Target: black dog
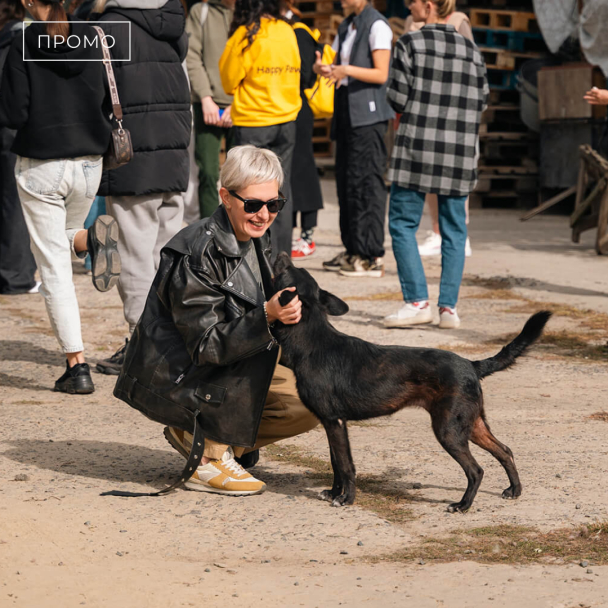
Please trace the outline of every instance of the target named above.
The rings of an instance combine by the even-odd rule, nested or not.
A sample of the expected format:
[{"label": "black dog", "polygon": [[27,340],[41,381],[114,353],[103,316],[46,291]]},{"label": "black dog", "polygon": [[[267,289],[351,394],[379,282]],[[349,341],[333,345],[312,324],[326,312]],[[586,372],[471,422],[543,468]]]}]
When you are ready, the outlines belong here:
[{"label": "black dog", "polygon": [[[322,492],[321,498],[332,501],[333,506],[353,504],[355,496],[355,470],[350,449],[346,421],[389,415],[405,407],[416,406],[426,409],[430,414],[434,433],[441,445],[462,467],[469,482],[461,501],[448,506],[449,512],[466,511],[471,507],[483,477],[483,471],[470,452],[469,440],[489,452],[502,464],[511,484],[503,493],[503,499],[520,497],[522,488],[511,450],[492,435],[485,418],[480,379],[507,368],[532,344],[539,338],[552,313],[545,311],[537,313],[528,320],[522,332],[496,356],[480,361],[470,361],[450,352],[431,348],[383,347],[340,333],[328,322],[327,315],[339,316],[348,312],[348,304],[321,288],[307,271],[293,266],[288,255],[283,253],[277,259],[274,266],[276,292],[294,285],[302,304],[302,320],[296,325],[277,324],[275,334],[281,346],[285,364],[294,371],[301,400],[320,420],[327,432],[334,475],[333,489]],[[281,305],[285,304],[295,296],[295,292],[285,292],[281,297]]]}]

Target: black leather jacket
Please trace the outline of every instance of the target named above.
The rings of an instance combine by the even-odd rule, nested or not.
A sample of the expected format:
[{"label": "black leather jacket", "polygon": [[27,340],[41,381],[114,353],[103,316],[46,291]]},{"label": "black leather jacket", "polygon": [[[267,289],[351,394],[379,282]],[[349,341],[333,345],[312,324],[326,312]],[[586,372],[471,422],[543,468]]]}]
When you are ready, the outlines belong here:
[{"label": "black leather jacket", "polygon": [[268,327],[263,304],[272,294],[272,273],[270,263],[270,234],[253,240],[259,263],[265,294],[261,290],[245,260],[224,208],[220,207],[213,215],[180,231],[162,250],[160,266],[147,299],[144,311],[129,342],[123,367],[113,394],[155,421],[192,432],[197,415],[204,437],[233,446],[252,446],[255,442],[264,405],[278,355],[278,346]]}]

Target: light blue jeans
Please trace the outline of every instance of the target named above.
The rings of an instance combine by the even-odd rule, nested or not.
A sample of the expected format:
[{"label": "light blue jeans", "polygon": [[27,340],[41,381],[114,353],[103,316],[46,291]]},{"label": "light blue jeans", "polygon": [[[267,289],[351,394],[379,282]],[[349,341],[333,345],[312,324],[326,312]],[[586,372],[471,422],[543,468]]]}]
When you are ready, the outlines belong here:
[{"label": "light blue jeans", "polygon": [[74,236],[81,230],[97,191],[102,175],[102,157],[97,155],[69,159],[41,160],[17,156],[15,171],[18,192],[30,238],[32,252],[39,270],[42,284],[40,290],[44,298],[52,328],[64,354],[83,351],[79,309],[72,277],[72,257],[84,257],[74,251]]},{"label": "light blue jeans", "polygon": [[[425,201],[425,193],[403,188],[393,183],[391,187],[389,214],[389,229],[392,239],[392,245],[397,264],[399,278],[405,303],[410,303],[429,299],[426,279],[417,244],[416,235],[422,215]],[[467,196],[449,196],[439,195],[438,200],[440,233],[442,237],[442,268],[438,306],[452,308],[456,306],[464,268],[467,232],[465,204]]]}]

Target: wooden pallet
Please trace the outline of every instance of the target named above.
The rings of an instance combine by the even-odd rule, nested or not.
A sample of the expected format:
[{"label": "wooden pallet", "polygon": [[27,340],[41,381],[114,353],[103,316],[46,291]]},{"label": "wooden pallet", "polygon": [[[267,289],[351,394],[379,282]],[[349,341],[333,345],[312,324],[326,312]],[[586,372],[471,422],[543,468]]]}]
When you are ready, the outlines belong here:
[{"label": "wooden pallet", "polygon": [[494,69],[488,69],[487,72],[488,83],[491,88],[501,90],[515,90],[517,84],[516,73],[513,71],[509,71]]},{"label": "wooden pallet", "polygon": [[480,163],[478,167],[479,174],[485,176],[489,175],[516,176],[538,176],[538,164],[536,160],[527,158],[521,158],[518,165],[508,166],[504,164],[504,159],[502,165],[496,164],[497,165],[488,164],[487,159],[480,159]]},{"label": "wooden pallet", "polygon": [[538,139],[534,140],[506,141],[487,139],[480,139],[480,151],[483,164],[491,165],[495,165],[500,163],[513,166],[527,164],[527,160],[532,159],[535,164],[539,156],[539,143]]},{"label": "wooden pallet", "polygon": [[482,47],[478,47],[485,60],[487,69],[509,70],[510,71],[515,70],[519,71],[524,63],[529,60],[541,57],[541,53],[520,53],[506,50]]},{"label": "wooden pallet", "polygon": [[520,101],[520,96],[519,92],[515,89],[491,89],[490,91],[489,104],[492,105],[511,104],[515,104],[519,105]]},{"label": "wooden pallet", "polygon": [[314,121],[313,128],[313,141],[322,141],[318,138],[324,138],[329,141],[331,130],[331,119],[319,119]]},{"label": "wooden pallet", "polygon": [[491,173],[479,172],[478,183],[475,192],[484,194],[484,196],[515,196],[521,193],[536,192],[538,189],[538,176],[535,174],[528,174],[520,175]]},{"label": "wooden pallet", "polygon": [[483,135],[494,132],[504,133],[506,132],[525,133],[529,132],[526,126],[521,120],[520,110],[518,106],[491,106],[482,114],[479,134]]},{"label": "wooden pallet", "polygon": [[477,28],[486,28],[496,30],[509,30],[514,31],[538,33],[540,30],[536,19],[536,15],[532,12],[511,11],[478,9],[472,9],[469,15],[472,27]]},{"label": "wooden pallet", "polygon": [[331,140],[315,141],[315,138],[313,138],[313,152],[314,156],[318,158],[329,157],[333,156],[333,143]]},{"label": "wooden pallet", "polygon": [[482,28],[473,28],[473,32],[475,41],[478,46],[524,53],[530,52],[547,53],[548,49],[541,33],[533,33],[505,30],[494,30]]},{"label": "wooden pallet", "polygon": [[338,15],[327,13],[314,12],[316,13],[302,13],[301,21],[308,26],[312,28],[316,28],[322,31],[325,30],[336,31],[339,25],[343,19],[343,15]]},{"label": "wooden pallet", "polygon": [[296,2],[295,6],[302,14],[307,13],[333,13],[335,9],[333,0],[306,0],[304,1]]}]

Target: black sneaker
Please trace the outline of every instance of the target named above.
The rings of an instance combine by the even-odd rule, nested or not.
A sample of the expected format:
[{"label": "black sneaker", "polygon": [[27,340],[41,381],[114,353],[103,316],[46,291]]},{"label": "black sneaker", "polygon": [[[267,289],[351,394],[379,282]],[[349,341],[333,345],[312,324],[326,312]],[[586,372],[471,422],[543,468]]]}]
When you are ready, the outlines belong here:
[{"label": "black sneaker", "polygon": [[129,340],[125,338],[125,344],[121,347],[109,358],[98,362],[96,368],[99,373],[110,375],[119,375],[124,363],[126,349],[128,345]]},{"label": "black sneaker", "polygon": [[324,270],[337,272],[340,271],[341,267],[347,263],[350,257],[346,251],[343,251],[330,260],[322,263]]},{"label": "black sneaker", "polygon": [[118,283],[121,269],[121,262],[117,247],[119,232],[118,224],[115,219],[107,215],[100,215],[88,230],[87,241],[87,249],[91,259],[92,276],[93,284],[98,291],[105,292],[109,290]]},{"label": "black sneaker", "polygon": [[56,381],[54,390],[58,392],[62,392],[70,394],[89,394],[95,392],[95,388],[91,378],[89,365],[86,363],[77,364],[70,368],[66,362],[66,372]]}]

